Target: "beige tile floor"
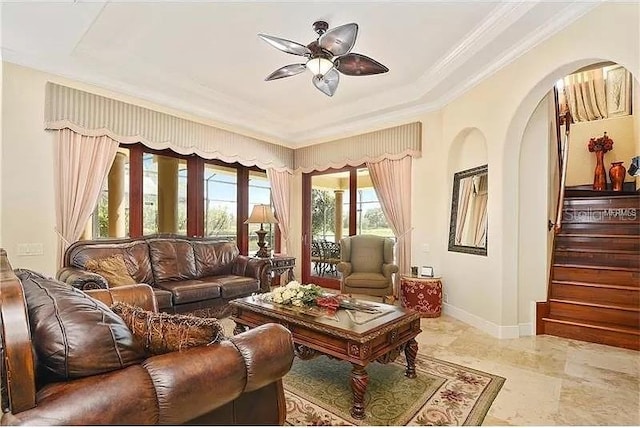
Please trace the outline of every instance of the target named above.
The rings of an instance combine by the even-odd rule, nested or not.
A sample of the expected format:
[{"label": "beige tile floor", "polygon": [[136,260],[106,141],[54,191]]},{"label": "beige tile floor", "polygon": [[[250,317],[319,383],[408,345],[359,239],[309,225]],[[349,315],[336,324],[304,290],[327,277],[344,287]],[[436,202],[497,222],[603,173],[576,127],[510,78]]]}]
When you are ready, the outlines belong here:
[{"label": "beige tile floor", "polygon": [[437,358],[505,377],[506,381],[490,410],[483,425],[551,426],[556,425],[640,425],[640,352],[546,335],[526,337],[515,339],[497,339],[450,316],[444,315],[438,318],[425,318],[421,320],[422,332],[418,337],[419,351]]},{"label": "beige tile floor", "polygon": [[[640,426],[640,352],[552,336],[531,336],[514,339],[498,339],[450,316],[443,315],[437,318],[422,318],[421,323],[422,331],[417,338],[420,353],[504,377],[506,381],[485,418],[483,425],[488,426],[512,425],[517,426],[593,426],[598,425],[621,426]],[[366,296],[353,296],[370,300]]]}]

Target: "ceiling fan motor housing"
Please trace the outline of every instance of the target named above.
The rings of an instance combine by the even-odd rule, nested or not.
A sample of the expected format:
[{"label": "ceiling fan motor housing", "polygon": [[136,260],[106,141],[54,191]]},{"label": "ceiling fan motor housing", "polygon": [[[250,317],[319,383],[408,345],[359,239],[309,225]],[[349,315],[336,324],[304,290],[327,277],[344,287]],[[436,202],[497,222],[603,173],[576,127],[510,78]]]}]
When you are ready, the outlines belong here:
[{"label": "ceiling fan motor housing", "polygon": [[317,21],[313,23],[313,29],[317,34],[321,36],[323,34],[328,30],[328,23],[324,21]]}]

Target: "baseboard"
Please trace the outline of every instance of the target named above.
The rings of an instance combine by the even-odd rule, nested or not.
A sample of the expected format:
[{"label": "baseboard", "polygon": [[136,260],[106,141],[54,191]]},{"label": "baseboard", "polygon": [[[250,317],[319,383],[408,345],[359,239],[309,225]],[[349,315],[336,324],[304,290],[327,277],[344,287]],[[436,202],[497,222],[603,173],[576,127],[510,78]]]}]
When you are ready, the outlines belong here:
[{"label": "baseboard", "polygon": [[520,326],[516,325],[510,326],[501,326],[484,319],[447,303],[443,303],[443,310],[444,313],[483,331],[484,332],[494,337],[501,339],[511,339],[520,337]]}]

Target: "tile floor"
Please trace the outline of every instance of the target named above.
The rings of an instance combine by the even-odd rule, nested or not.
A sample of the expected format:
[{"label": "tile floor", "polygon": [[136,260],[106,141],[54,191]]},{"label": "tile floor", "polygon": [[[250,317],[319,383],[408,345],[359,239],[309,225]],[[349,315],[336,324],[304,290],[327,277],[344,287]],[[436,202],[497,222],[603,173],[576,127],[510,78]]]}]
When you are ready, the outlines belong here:
[{"label": "tile floor", "polygon": [[506,381],[490,410],[483,425],[551,426],[556,425],[640,425],[640,352],[551,336],[534,336],[515,339],[497,339],[450,316],[444,315],[438,318],[423,318],[421,322],[422,332],[417,338],[420,352],[445,360],[505,377]]}]

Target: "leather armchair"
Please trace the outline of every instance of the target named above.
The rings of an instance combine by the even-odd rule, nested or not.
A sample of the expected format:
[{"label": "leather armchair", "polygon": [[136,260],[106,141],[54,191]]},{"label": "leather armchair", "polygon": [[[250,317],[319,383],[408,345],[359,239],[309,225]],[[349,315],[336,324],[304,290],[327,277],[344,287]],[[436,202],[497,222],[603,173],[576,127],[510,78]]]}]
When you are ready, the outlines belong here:
[{"label": "leather armchair", "polygon": [[[289,371],[293,358],[293,345],[290,332],[280,325],[270,324],[256,328],[217,343],[150,357],[121,369],[69,380],[48,382],[38,377],[40,361],[35,356],[24,289],[20,280],[12,271],[4,251],[0,249],[0,305],[2,341],[0,367],[2,386],[2,425],[136,425],[151,424],[256,425],[260,424],[273,425],[284,423],[286,412],[281,378]],[[126,302],[157,312],[157,304],[151,287],[147,285],[130,285],[107,290],[94,290],[86,293],[110,306],[113,302]],[[90,335],[90,327],[84,327]]]},{"label": "leather armchair", "polygon": [[398,272],[398,266],[393,263],[393,249],[394,243],[392,239],[374,235],[356,235],[341,239],[341,261],[336,267],[341,276],[341,293],[348,294],[353,293],[383,297],[393,294],[393,274]]}]

